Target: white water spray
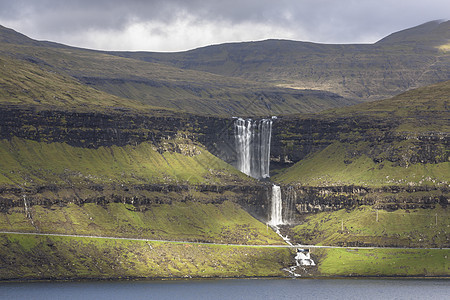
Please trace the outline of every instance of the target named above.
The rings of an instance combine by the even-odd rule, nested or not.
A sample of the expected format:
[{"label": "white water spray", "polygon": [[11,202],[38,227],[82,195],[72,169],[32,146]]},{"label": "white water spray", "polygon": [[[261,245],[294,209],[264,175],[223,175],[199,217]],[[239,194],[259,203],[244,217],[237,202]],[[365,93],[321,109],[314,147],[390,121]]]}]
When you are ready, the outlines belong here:
[{"label": "white water spray", "polygon": [[272,188],[271,207],[271,217],[268,225],[275,226],[283,224],[282,213],[282,204],[281,191],[280,186],[275,185],[274,184]]},{"label": "white water spray", "polygon": [[237,157],[237,168],[242,172],[254,178],[259,179],[268,178],[270,169],[270,150],[272,126],[272,119],[264,119],[256,121],[249,119],[238,118],[235,122],[235,138]]},{"label": "white water spray", "polygon": [[239,117],[235,122],[235,136],[236,140],[237,162],[237,168],[242,172],[250,176],[251,163],[250,156],[251,132],[251,120],[245,120]]}]

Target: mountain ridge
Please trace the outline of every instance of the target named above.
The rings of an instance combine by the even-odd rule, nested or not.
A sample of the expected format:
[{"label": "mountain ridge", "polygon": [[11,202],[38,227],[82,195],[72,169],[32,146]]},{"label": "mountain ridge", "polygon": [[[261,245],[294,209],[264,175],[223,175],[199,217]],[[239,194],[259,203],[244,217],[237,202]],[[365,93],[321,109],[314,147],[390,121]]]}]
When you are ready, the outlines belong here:
[{"label": "mountain ridge", "polygon": [[[407,42],[413,41],[419,37],[428,36],[431,34],[433,36],[432,43],[438,44],[443,41],[438,35],[446,32],[442,31],[441,25],[450,22],[447,20],[435,20],[433,21],[427,22],[423,24],[395,32],[383,38],[374,44],[385,44],[394,42],[405,41],[409,41]],[[444,26],[444,30],[449,27],[448,26]],[[439,34],[436,35],[436,30]]]},{"label": "mountain ridge", "polygon": [[410,89],[450,79],[450,55],[440,52],[438,47],[447,44],[450,39],[450,21],[441,22],[434,21],[394,33],[373,44],[323,44],[308,42],[269,39],[262,41],[220,44],[203,47],[187,51],[171,53],[143,52],[127,52],[109,51],[110,54],[147,61],[163,63],[185,69],[191,69],[229,76],[248,79],[259,82],[279,85],[284,87],[327,90],[348,98],[355,98],[363,101],[387,98]]},{"label": "mountain ridge", "polygon": [[450,40],[450,21],[441,22],[433,21],[394,33],[373,44],[329,44],[273,39],[261,41],[212,45],[187,51],[170,53],[99,51],[72,47],[48,41],[36,41],[11,29],[0,26],[0,54],[7,55],[34,63],[50,71],[70,76],[83,84],[120,97],[138,101],[146,105],[159,106],[196,113],[200,112],[209,114],[234,116],[239,115],[249,115],[249,109],[256,115],[270,115],[296,112],[307,113],[363,102],[388,98],[411,89],[450,79],[450,53],[445,50]]},{"label": "mountain ridge", "polygon": [[182,110],[193,113],[233,116],[238,115],[250,115],[249,111],[256,115],[266,115],[281,114],[293,111],[300,112],[314,112],[329,108],[357,103],[329,92],[306,90],[301,91],[230,77],[193,70],[183,69],[158,63],[144,62],[137,60],[115,56],[99,51],[76,48],[49,42],[38,42],[14,31],[3,27],[0,31],[0,56],[32,65],[45,71],[74,79],[83,85],[126,99],[139,102],[144,105],[163,107],[171,109]]}]

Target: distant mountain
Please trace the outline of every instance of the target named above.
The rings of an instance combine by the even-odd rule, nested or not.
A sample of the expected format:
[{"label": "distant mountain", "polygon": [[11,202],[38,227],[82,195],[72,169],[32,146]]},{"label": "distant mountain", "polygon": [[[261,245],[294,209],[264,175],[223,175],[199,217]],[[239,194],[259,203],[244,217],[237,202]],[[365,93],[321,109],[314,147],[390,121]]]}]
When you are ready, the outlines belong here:
[{"label": "distant mountain", "polygon": [[332,91],[344,97],[365,101],[387,98],[407,90],[450,79],[450,54],[448,46],[450,42],[450,22],[433,21],[413,28],[394,33],[374,44],[333,45],[281,40],[269,40],[257,42],[233,43],[210,46],[189,51],[173,53],[131,52],[108,52],[118,56],[138,59],[149,62],[160,63],[184,69],[198,70],[226,76],[237,77],[260,82],[273,84],[283,87]]},{"label": "distant mountain", "polygon": [[[89,99],[90,104],[99,106],[103,103],[116,103],[121,100],[126,107],[131,99],[135,108],[137,104],[155,106],[202,114],[209,114],[229,116],[268,115],[298,112],[316,112],[326,109],[357,103],[327,91],[299,90],[280,87],[273,85],[192,70],[186,70],[167,65],[120,57],[101,52],[71,47],[55,43],[36,41],[5,27],[0,27],[0,60],[7,62],[8,68],[3,69],[0,78],[3,82],[4,91],[9,90],[14,91],[3,95],[2,102],[16,103],[20,102],[35,105],[64,105],[54,99],[62,99],[60,91],[73,90],[74,84],[82,97],[78,98],[73,94],[65,97],[73,109],[77,104],[84,103]],[[118,97],[102,102],[108,97],[104,94],[98,99],[94,95],[99,93],[92,93],[92,88]],[[22,80],[26,87],[28,94],[17,88]],[[59,92],[55,92],[55,85],[46,77],[55,79]],[[16,76],[30,72],[21,79]],[[32,79],[38,73],[42,73],[36,79]],[[53,96],[52,91],[58,94]]]},{"label": "distant mountain", "polygon": [[137,101],[118,97],[95,89],[79,82],[73,78],[40,68],[36,63],[0,56],[0,63],[2,67],[0,70],[0,105],[27,106],[38,106],[42,109],[54,110],[55,109],[62,110],[99,110],[104,111],[116,107],[125,107],[129,109],[149,110],[154,107],[145,106]]},{"label": "distant mountain", "polygon": [[243,115],[277,115],[291,113],[313,113],[327,109],[351,105],[360,102],[389,98],[405,91],[450,79],[450,21],[443,22],[435,21],[389,35],[374,44],[332,45],[282,40],[270,40],[255,42],[222,44],[176,53],[128,52],[105,52],[76,48],[45,41],[36,41],[10,29],[0,26],[0,58],[29,63],[47,72],[72,79],[83,85],[126,99],[137,101],[141,104],[162,107],[196,113],[230,116]]},{"label": "distant mountain", "polygon": [[57,43],[48,41],[38,41],[30,38],[25,35],[18,32],[14,30],[0,25],[0,44],[26,45],[27,46],[43,46],[47,47],[66,48],[72,48],[72,47]]},{"label": "distant mountain", "polygon": [[449,21],[432,21],[421,25],[407,29],[397,32],[391,34],[377,42],[376,44],[381,45],[385,45],[399,43],[409,43],[413,44],[417,46],[422,46],[437,47],[441,45],[446,42],[449,42],[450,37],[449,30],[450,28]]},{"label": "distant mountain", "polygon": [[15,31],[14,30],[0,25],[0,43],[4,43],[22,45],[40,45],[40,42],[36,41],[33,40],[22,34]]}]

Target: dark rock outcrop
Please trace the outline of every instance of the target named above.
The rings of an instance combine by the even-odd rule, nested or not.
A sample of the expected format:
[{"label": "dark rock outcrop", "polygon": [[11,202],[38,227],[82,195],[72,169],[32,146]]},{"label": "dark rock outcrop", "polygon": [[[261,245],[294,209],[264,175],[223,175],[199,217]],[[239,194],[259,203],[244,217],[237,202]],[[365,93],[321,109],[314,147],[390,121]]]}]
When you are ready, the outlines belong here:
[{"label": "dark rock outcrop", "polygon": [[[31,107],[0,106],[0,138],[7,139],[14,137],[47,142],[62,142],[78,147],[97,148],[103,146],[118,146],[133,145],[146,141],[150,141],[157,145],[163,140],[181,133],[187,138],[202,144],[212,153],[232,165],[236,160],[233,119],[180,113],[171,115],[154,113],[152,114],[138,113],[127,110],[116,109],[105,112],[79,112],[55,110],[41,110]],[[272,132],[271,155],[272,165],[276,167],[290,165],[304,158],[309,154],[323,149],[337,141],[351,145],[360,142],[370,143],[363,152],[349,150],[349,160],[364,154],[372,158],[374,162],[381,163],[386,160],[402,166],[417,163],[438,163],[450,160],[450,134],[443,132],[433,132],[417,134],[400,133],[393,130],[400,124],[394,119],[381,119],[364,117],[338,118],[310,116],[312,117],[280,117],[274,121]],[[409,141],[409,145],[394,145],[404,141]]]},{"label": "dark rock outcrop", "polygon": [[[403,209],[413,209],[422,208],[427,209],[436,207],[436,205],[440,205],[445,208],[449,205],[449,197],[450,189],[446,187],[439,187],[427,186],[411,187],[389,186],[377,188],[373,188],[350,186],[316,187],[292,187],[296,192],[296,205],[297,212],[301,214],[314,213],[325,211],[333,211],[343,209],[352,209],[361,205],[371,205],[378,209],[392,210]],[[286,189],[289,187],[282,187]]]},{"label": "dark rock outcrop", "polygon": [[153,205],[164,204],[171,204],[177,202],[194,202],[219,204],[229,200],[239,204],[255,217],[267,222],[266,208],[270,205],[270,186],[262,184],[252,186],[248,185],[176,185],[158,184],[136,185],[121,185],[89,185],[77,187],[73,186],[59,186],[55,185],[24,187],[20,188],[12,186],[6,186],[0,187],[0,211],[5,212],[14,207],[21,207],[25,209],[25,202],[27,207],[31,207],[35,205],[47,206],[58,205],[64,206],[70,203],[81,205],[88,203],[94,203],[100,205],[106,205],[110,203],[123,203],[135,205],[136,209],[144,211]]},{"label": "dark rock outcrop", "polygon": [[[406,166],[417,163],[437,163],[450,161],[450,134],[446,132],[431,132],[417,133],[399,132],[395,130],[400,124],[398,119],[392,118],[380,118],[363,116],[359,117],[338,118],[315,116],[310,117],[281,117],[276,120],[273,127],[271,158],[275,165],[288,166],[304,158],[309,154],[322,150],[334,142],[340,142],[349,145],[349,161],[364,154],[371,158],[376,163],[380,163],[386,160],[400,166]],[[363,141],[368,144],[363,150],[351,151],[352,145]],[[399,144],[405,141],[409,144]]]},{"label": "dark rock outcrop", "polygon": [[42,142],[63,142],[75,147],[96,148],[103,146],[116,146],[135,145],[142,142],[149,141],[158,146],[162,140],[169,139],[180,133],[185,137],[202,144],[211,152],[228,162],[233,162],[235,158],[233,131],[233,120],[224,118],[201,116],[180,113],[176,114],[154,111],[150,113],[138,113],[125,109],[116,108],[103,112],[81,112],[57,110],[40,110],[35,107],[11,106],[0,106],[0,139],[9,139],[16,137]]}]

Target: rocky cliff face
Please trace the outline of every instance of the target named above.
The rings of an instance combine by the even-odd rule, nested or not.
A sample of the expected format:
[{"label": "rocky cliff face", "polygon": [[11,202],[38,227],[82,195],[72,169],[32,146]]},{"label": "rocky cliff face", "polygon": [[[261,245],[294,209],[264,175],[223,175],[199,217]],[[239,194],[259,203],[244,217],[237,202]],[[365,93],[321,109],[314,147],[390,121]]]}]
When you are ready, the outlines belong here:
[{"label": "rocky cliff face", "polygon": [[[132,145],[151,140],[162,151],[167,150],[164,141],[180,134],[204,145],[212,153],[231,164],[236,160],[233,119],[182,114],[165,115],[136,113],[125,110],[112,111],[106,113],[39,110],[32,108],[1,106],[0,111],[0,138],[5,139],[16,137],[44,142],[63,142],[76,147],[97,148],[103,146],[117,146]],[[272,133],[271,160],[274,166],[288,166],[337,141],[350,144],[365,142],[368,146],[348,154],[349,160],[364,154],[381,164],[385,160],[404,166],[417,163],[430,164],[449,161],[450,134],[437,132],[418,134],[399,133],[394,130],[399,125],[396,119],[312,117],[282,117],[275,120]],[[30,204],[51,205],[57,202],[94,203],[123,202],[132,203],[145,209],[146,205],[176,201],[220,202],[229,196],[261,220],[267,220],[270,187],[261,182],[244,186],[216,186],[146,185],[129,187],[111,186],[88,186],[80,188],[51,186],[36,187],[24,190],[5,186],[0,193],[2,197],[0,202],[3,210],[13,206],[24,206],[24,196]],[[304,213],[341,209],[366,204],[385,209],[424,207],[430,208],[437,204],[446,206],[448,202],[448,188],[422,187],[409,188],[389,187],[374,189],[350,186],[332,187],[306,187],[294,186],[283,188],[284,198],[290,198],[285,211]],[[295,219],[295,215],[288,215],[286,219]],[[170,151],[183,152],[176,147]]]},{"label": "rocky cliff face", "polygon": [[[395,131],[400,123],[397,119],[369,117],[365,116],[344,118],[328,118],[312,116],[310,117],[282,117],[277,119],[273,127],[271,154],[271,159],[276,164],[288,166],[304,158],[309,154],[322,150],[334,142],[338,141],[342,143],[353,144],[363,142],[368,143],[366,147],[348,154],[350,164],[352,159],[364,154],[371,158],[376,163],[387,161],[393,162],[402,167],[418,163],[437,163],[449,161],[450,153],[450,134],[446,132],[435,132],[413,133]],[[410,143],[400,144],[406,141]]]},{"label": "rocky cliff face", "polygon": [[[64,142],[72,146],[94,148],[102,146],[117,146],[132,145],[151,140],[155,145],[159,145],[161,141],[181,133],[187,137],[202,144],[212,153],[229,163],[233,164],[236,160],[233,119],[183,114],[168,116],[158,116],[133,113],[129,111],[115,111],[108,113],[97,113],[62,111],[36,110],[32,108],[9,107],[0,107],[0,138],[8,139],[14,136],[32,140],[50,142]],[[402,166],[418,163],[436,163],[449,161],[450,134],[443,132],[426,132],[421,134],[395,131],[399,124],[398,120],[362,117],[358,118],[329,118],[312,116],[310,117],[282,117],[275,120],[272,131],[271,160],[274,166],[281,165],[288,166],[304,158],[309,154],[322,150],[335,141],[351,144],[362,142],[368,143],[367,147],[349,154],[349,159],[365,154],[378,164],[386,160]],[[409,145],[394,145],[409,140]]]},{"label": "rocky cliff face", "polygon": [[[0,106],[0,139],[10,139],[14,137],[47,143],[54,142],[62,142],[74,147],[93,148],[116,146],[134,145],[144,142],[152,142],[161,153],[167,151],[180,153],[184,155],[196,155],[169,141],[176,136],[182,136],[204,145],[214,153],[229,161],[233,160],[234,146],[232,120],[183,114],[166,115],[156,113],[152,115],[135,113],[126,110],[112,111],[103,113],[95,112],[79,112],[56,110],[41,110],[31,107]],[[96,203],[102,205],[112,202],[120,202],[133,204],[140,209],[145,209],[150,205],[175,202],[196,201],[204,203],[220,203],[226,200],[231,200],[246,208],[248,212],[263,220],[267,218],[265,210],[268,204],[268,186],[252,181],[246,183],[215,185],[157,184],[147,184],[128,186],[114,183],[97,185],[90,184],[62,186],[58,185],[0,186],[0,208],[5,211],[12,207],[22,207],[36,205],[50,206],[56,204],[76,203],[80,205],[86,203]]]},{"label": "rocky cliff face", "polygon": [[301,214],[325,211],[332,211],[342,209],[351,209],[361,205],[372,205],[378,209],[393,210],[400,209],[433,208],[439,204],[446,208],[449,204],[448,197],[449,190],[446,186],[441,188],[435,187],[402,187],[396,186],[377,188],[373,188],[350,186],[338,186],[334,187],[294,187],[296,194],[296,209]]},{"label": "rocky cliff face", "polygon": [[389,186],[377,188],[373,188],[353,186],[340,186],[314,187],[286,185],[281,186],[282,200],[283,220],[288,224],[296,224],[300,220],[302,216],[313,213],[337,211],[342,209],[351,210],[363,205],[373,206],[373,208],[391,211],[399,209],[411,210],[416,209],[432,209],[439,205],[446,209],[449,204],[449,197],[450,189],[447,187],[433,187],[429,186],[411,187]]},{"label": "rocky cliff face", "polygon": [[[298,117],[280,117],[274,122],[272,140],[271,157],[274,167],[288,167],[336,142],[344,145],[346,159],[342,162],[349,165],[363,155],[369,157],[373,162],[375,167],[381,169],[387,163],[394,168],[398,167],[404,169],[416,164],[422,165],[444,163],[450,161],[450,135],[446,132],[402,132],[398,130],[401,120],[393,118],[381,118],[362,116],[344,118],[316,116]],[[373,187],[341,186],[303,186],[299,183],[291,186],[282,186],[284,205],[284,209],[289,210],[292,205],[292,198],[294,197],[295,214],[287,217],[293,221],[302,214],[315,213],[323,211],[332,211],[342,209],[352,209],[360,205],[371,205],[379,209],[394,210],[398,209],[433,208],[437,205],[447,207],[449,203],[449,192],[448,185],[441,182],[437,186],[419,184],[407,187],[403,184],[399,186],[391,185],[377,188]]]},{"label": "rocky cliff face", "polygon": [[[72,146],[92,148],[97,148],[101,146],[121,146],[139,143],[145,141],[152,141],[157,143],[163,139],[174,136],[178,131],[183,131],[192,136],[195,129],[200,132],[202,128],[208,133],[207,126],[216,121],[208,118],[195,118],[184,114],[163,116],[132,113],[128,110],[120,110],[102,113],[96,112],[79,112],[56,110],[38,110],[32,107],[24,108],[25,107],[2,106],[0,110],[0,138],[9,138],[13,136],[37,141],[56,142],[64,142]],[[195,128],[200,125],[200,129]]]},{"label": "rocky cliff face", "polygon": [[203,144],[210,152],[230,163],[235,160],[233,132],[233,120],[224,118],[201,116],[180,113],[176,114],[162,113],[157,112],[152,114],[136,113],[129,110],[121,109],[102,113],[98,112],[80,112],[56,110],[39,110],[33,107],[0,106],[0,139],[7,139],[16,137],[43,142],[63,142],[75,147],[96,148],[103,146],[121,146],[138,144],[145,141],[149,141],[159,146],[163,140],[171,139],[178,134]]},{"label": "rocky cliff face", "polygon": [[270,186],[262,184],[250,186],[236,185],[174,185],[154,184],[125,186],[118,184],[108,185],[64,186],[55,185],[24,187],[0,186],[0,212],[6,213],[10,208],[19,207],[26,208],[35,205],[49,207],[53,205],[59,205],[64,206],[70,203],[81,205],[88,203],[94,203],[100,205],[106,205],[110,203],[123,203],[134,205],[137,210],[144,211],[153,205],[164,204],[171,204],[175,202],[194,202],[216,204],[220,204],[228,200],[239,204],[255,217],[263,221],[267,221],[267,209],[270,205]]}]

